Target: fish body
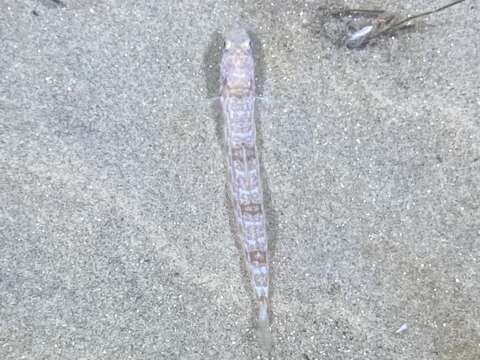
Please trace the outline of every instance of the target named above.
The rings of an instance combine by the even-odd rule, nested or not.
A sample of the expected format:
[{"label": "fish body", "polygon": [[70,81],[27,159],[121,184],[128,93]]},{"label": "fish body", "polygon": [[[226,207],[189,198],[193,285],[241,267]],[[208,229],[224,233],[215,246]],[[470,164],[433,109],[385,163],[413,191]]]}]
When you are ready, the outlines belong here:
[{"label": "fish body", "polygon": [[255,89],[254,62],[250,38],[244,29],[234,29],[225,36],[225,46],[221,62],[220,87],[220,100],[224,119],[225,139],[225,144],[228,172],[230,196],[232,203],[236,227],[242,245],[246,268],[249,274],[258,312],[257,319],[261,324],[268,325],[269,319],[269,275],[268,246],[260,169],[256,140],[256,130],[254,117]]}]

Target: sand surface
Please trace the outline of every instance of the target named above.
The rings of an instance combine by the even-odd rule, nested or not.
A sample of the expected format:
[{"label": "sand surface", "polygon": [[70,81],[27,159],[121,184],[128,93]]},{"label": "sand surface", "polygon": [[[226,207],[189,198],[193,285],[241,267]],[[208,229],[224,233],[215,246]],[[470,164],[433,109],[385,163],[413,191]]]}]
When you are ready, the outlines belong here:
[{"label": "sand surface", "polygon": [[[0,3],[0,359],[265,359],[252,329],[252,298],[230,227],[230,215],[225,198],[226,177],[216,96],[222,34],[238,21],[252,30],[256,43],[259,92],[265,99],[258,104],[258,124],[267,201],[273,277],[272,312],[273,359],[303,360],[326,359],[433,359],[478,360],[480,356],[480,5],[472,0],[419,21],[417,27],[351,52],[333,40],[341,25],[317,11],[319,6],[343,5],[337,1],[261,1],[5,0]],[[347,7],[382,8],[405,14],[431,9],[446,2],[426,0],[390,1],[345,1]],[[406,330],[395,333],[405,323]]]}]

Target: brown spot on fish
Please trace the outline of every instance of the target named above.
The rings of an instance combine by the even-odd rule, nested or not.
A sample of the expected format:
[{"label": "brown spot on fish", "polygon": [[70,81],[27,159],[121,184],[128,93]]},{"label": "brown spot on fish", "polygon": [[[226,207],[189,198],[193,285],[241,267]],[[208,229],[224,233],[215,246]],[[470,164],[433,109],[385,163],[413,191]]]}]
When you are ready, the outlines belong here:
[{"label": "brown spot on fish", "polygon": [[261,204],[255,203],[247,203],[245,204],[240,204],[240,207],[242,215],[253,215],[251,216],[257,215],[262,213],[262,208]]},{"label": "brown spot on fish", "polygon": [[253,250],[248,253],[248,257],[250,261],[250,262],[255,263],[253,262],[260,264],[266,264],[266,255],[264,251]]},{"label": "brown spot on fish", "polygon": [[244,144],[232,148],[232,160],[237,161],[243,161],[245,157],[247,161],[251,161],[256,159],[256,156],[255,147],[250,145]]}]

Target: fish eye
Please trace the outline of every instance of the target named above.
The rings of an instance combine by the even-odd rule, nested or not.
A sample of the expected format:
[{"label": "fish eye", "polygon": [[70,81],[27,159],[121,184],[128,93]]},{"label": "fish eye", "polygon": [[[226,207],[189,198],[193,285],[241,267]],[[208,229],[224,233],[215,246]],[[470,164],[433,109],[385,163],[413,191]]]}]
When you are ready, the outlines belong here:
[{"label": "fish eye", "polygon": [[251,47],[251,41],[249,40],[244,41],[241,45],[242,49],[250,49]]}]

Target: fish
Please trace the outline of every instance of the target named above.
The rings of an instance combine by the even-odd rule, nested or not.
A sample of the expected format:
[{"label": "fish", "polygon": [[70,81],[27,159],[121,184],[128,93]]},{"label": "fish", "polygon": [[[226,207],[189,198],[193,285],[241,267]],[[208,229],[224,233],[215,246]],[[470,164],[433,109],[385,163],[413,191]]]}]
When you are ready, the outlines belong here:
[{"label": "fish", "polygon": [[228,190],[232,205],[236,231],[240,240],[246,269],[248,273],[253,291],[257,313],[256,318],[260,328],[269,328],[269,292],[270,282],[268,246],[264,200],[256,139],[256,129],[254,111],[256,97],[255,92],[255,67],[253,55],[252,42],[246,30],[242,28],[235,28],[226,34],[220,69],[220,100],[224,122],[224,133],[226,161],[228,172]]}]

